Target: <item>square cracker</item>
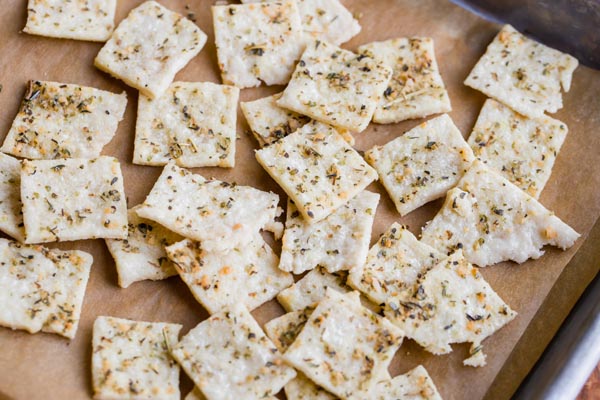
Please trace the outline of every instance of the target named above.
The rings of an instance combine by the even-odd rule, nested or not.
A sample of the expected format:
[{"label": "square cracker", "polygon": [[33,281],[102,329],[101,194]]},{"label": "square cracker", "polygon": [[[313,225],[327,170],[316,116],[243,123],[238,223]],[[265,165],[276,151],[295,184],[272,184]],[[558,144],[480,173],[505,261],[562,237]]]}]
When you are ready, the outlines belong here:
[{"label": "square cracker", "polygon": [[213,20],[218,61],[223,82],[243,88],[259,86],[263,81],[268,85],[286,84],[289,79],[295,64],[304,49],[305,41],[302,32],[300,17],[295,1],[286,0],[282,2],[217,6],[212,7]]},{"label": "square cracker", "polygon": [[326,295],[311,315],[300,333],[284,355],[286,362],[298,369],[314,382],[342,399],[352,398],[353,394],[362,391],[369,391],[380,377],[387,374],[387,369],[396,350],[400,347],[404,333],[385,319],[375,314],[360,304],[358,292],[343,294],[328,288]]},{"label": "square cracker", "polygon": [[321,126],[313,126],[307,131],[298,131],[271,145],[256,152],[256,158],[269,174],[285,191],[293,201],[306,221],[312,223],[322,220],[359,193],[376,178],[376,173],[352,147],[338,134]]},{"label": "square cracker", "polygon": [[137,206],[127,211],[128,225],[128,231],[127,238],[122,240],[116,239],[106,239],[106,244],[115,261],[118,275],[119,287],[126,288],[133,283],[144,280],[161,280],[178,274],[172,263],[167,257],[165,247],[182,240],[181,236],[150,220],[139,217],[136,212]]},{"label": "square cracker", "polygon": [[361,132],[367,127],[391,77],[393,71],[385,64],[363,55],[358,55],[330,44],[317,40],[309,43],[294,71],[290,82],[277,104],[283,107],[337,127],[341,127],[354,132]]},{"label": "square cracker", "polygon": [[433,114],[451,112],[451,106],[450,101],[436,62],[433,39],[425,37],[413,37],[409,38],[398,38],[380,42],[373,42],[359,47],[358,52],[383,62],[393,68],[393,75],[373,116],[373,121],[377,123],[393,123],[409,119],[420,118]]},{"label": "square cracker", "polygon": [[368,397],[371,400],[389,400],[393,399],[418,400],[443,400],[439,393],[427,371],[423,366],[419,365],[406,373],[390,379],[383,380],[377,383],[375,387],[369,392]]},{"label": "square cracker", "polygon": [[476,157],[493,170],[500,174],[533,197],[537,199],[551,175],[553,165],[567,134],[567,126],[563,122],[546,116],[539,118],[530,118],[520,115],[504,105],[489,98],[484,104],[468,141]]},{"label": "square cracker", "polygon": [[143,165],[166,165],[170,160],[183,167],[206,167],[210,166],[233,167],[235,162],[237,104],[240,90],[235,87],[205,82],[200,83],[190,82],[173,82],[164,94],[153,100],[140,94],[138,105],[133,163]]},{"label": "square cracker", "polygon": [[76,0],[72,1],[56,0],[28,0],[28,14],[27,21],[23,31],[30,34],[60,38],[104,42],[109,38],[113,30],[116,5],[117,0]]},{"label": "square cracker", "polygon": [[397,294],[413,286],[418,277],[438,263],[445,256],[433,248],[418,241],[412,233],[398,223],[394,223],[381,236],[369,251],[366,262],[353,268],[349,274],[347,284],[360,291],[376,304],[385,303],[389,297]]},{"label": "square cracker", "polygon": [[156,98],[166,91],[176,73],[180,70],[194,57],[198,54],[205,44],[207,37],[194,23],[181,15],[171,11],[154,1],[147,1],[131,11],[127,17],[122,21],[96,57],[94,63],[96,67],[123,81],[127,84],[137,89],[143,94],[151,98]]},{"label": "square cracker", "polygon": [[232,306],[229,310],[213,315],[193,328],[172,350],[172,354],[208,400],[243,399],[260,399],[277,393],[290,380],[297,375],[292,368],[284,364],[281,354],[266,336],[245,306],[239,303]]},{"label": "square cracker", "polygon": [[64,251],[36,246],[26,245],[0,238],[0,257],[2,261],[0,267],[0,325],[16,329],[22,329],[34,334],[40,331],[59,334],[70,339],[74,338],[77,330],[84,296],[93,259],[90,254],[80,251]]},{"label": "square cracker", "polygon": [[521,114],[534,118],[543,116],[544,112],[554,113],[562,107],[562,97],[561,90],[569,91],[573,72],[579,64],[576,58],[546,46],[524,36],[509,25],[505,25],[488,47],[485,53],[477,63],[467,78],[464,83],[505,104]]},{"label": "square cracker", "polygon": [[169,354],[169,349],[176,344],[182,325],[169,323],[135,321],[112,317],[98,316],[93,327],[92,354],[92,378],[94,399],[149,399],[180,400],[179,381],[179,366]]},{"label": "square cracker", "polygon": [[205,250],[226,250],[238,245],[242,246],[251,242],[259,230],[264,228],[277,230],[281,228],[273,222],[281,211],[278,206],[279,199],[278,195],[253,188],[214,180],[207,180],[202,177],[170,163],[165,168],[142,205],[136,210],[139,216],[155,221],[174,232],[178,233],[185,237],[202,242]]},{"label": "square cracker", "polygon": [[252,241],[244,246],[234,247],[226,252],[205,250],[202,246],[202,242],[195,242],[188,239],[172,245],[166,248],[168,256],[175,264],[175,268],[194,296],[211,315],[228,308],[234,304],[241,303],[251,310],[274,298],[281,290],[293,284],[293,278],[291,274],[282,271],[277,268],[279,259],[259,233],[255,233]]},{"label": "square cracker", "polygon": [[103,147],[112,139],[123,116],[127,103],[126,92],[119,94],[80,85],[41,81],[30,81],[28,90],[16,116],[0,150],[19,157],[35,159],[80,158],[94,158],[100,156]]},{"label": "square cracker", "polygon": [[20,187],[20,181],[21,165],[20,161],[4,153],[0,153],[0,230],[21,242],[25,241],[25,233],[23,221]]},{"label": "square cracker", "polygon": [[481,342],[514,318],[516,314],[494,291],[474,266],[467,261],[459,250],[426,272],[411,288],[388,300],[385,309],[385,316],[406,332],[406,336],[415,340],[428,351],[434,354],[445,354],[452,351],[451,344],[468,342],[472,343],[469,358],[464,361],[464,365],[479,366],[485,365],[485,356],[482,351]]},{"label": "square cracker", "polygon": [[[329,42],[333,44],[338,45],[348,41],[360,32],[361,27],[350,11],[344,7],[339,0],[297,0],[297,5],[301,18],[302,28],[304,32],[313,38]],[[242,0],[242,3],[253,3],[260,2],[260,0]],[[263,1],[275,1],[273,0],[262,0]]]},{"label": "square cracker", "polygon": [[435,217],[423,228],[421,241],[447,254],[461,248],[468,261],[482,267],[510,260],[521,264],[530,258],[540,258],[544,253],[543,246],[552,245],[564,249],[571,247],[580,235],[536,200],[505,179],[476,160],[455,188],[448,192],[444,205]]},{"label": "square cracker", "polygon": [[474,158],[473,152],[449,116],[445,114],[421,124],[383,146],[376,146],[365,153],[365,158],[377,171],[380,179],[394,203],[399,213],[403,216],[429,202],[441,197],[456,184],[469,167]]},{"label": "square cracker", "polygon": [[366,259],[371,236],[372,226],[380,195],[364,190],[323,220],[309,225],[302,217],[292,201],[288,201],[287,219],[282,243],[281,260],[278,267],[282,270],[299,274],[319,266],[332,273],[342,270],[348,270],[363,265]]},{"label": "square cracker", "polygon": [[79,240],[97,238],[108,238],[123,239],[127,238],[127,207],[119,161],[112,157],[103,156],[92,160],[81,159],[37,160],[32,161],[24,160],[21,172],[21,196],[23,204],[23,214],[26,236],[26,243]]},{"label": "square cracker", "polygon": [[278,301],[286,311],[291,312],[304,310],[309,307],[313,307],[325,297],[326,288],[332,288],[342,293],[346,293],[352,290],[345,283],[347,274],[344,270],[336,274],[327,273],[323,268],[315,268],[295,283],[290,287],[280,292],[277,296]]}]

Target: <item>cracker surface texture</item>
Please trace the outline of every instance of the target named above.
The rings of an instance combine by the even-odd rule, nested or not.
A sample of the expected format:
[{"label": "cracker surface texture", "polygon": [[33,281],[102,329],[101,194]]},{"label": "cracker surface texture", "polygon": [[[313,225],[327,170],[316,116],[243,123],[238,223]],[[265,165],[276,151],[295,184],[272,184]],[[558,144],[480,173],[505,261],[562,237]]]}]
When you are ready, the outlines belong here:
[{"label": "cracker surface texture", "polygon": [[300,15],[295,1],[286,0],[281,2],[218,6],[213,6],[212,10],[218,61],[223,82],[242,88],[259,86],[263,82],[268,85],[284,84],[288,82],[296,62],[304,50],[305,42],[301,26]]},{"label": "cracker surface texture", "polygon": [[160,97],[167,89],[172,82],[175,74],[200,52],[206,42],[207,36],[192,22],[180,14],[171,11],[154,1],[147,1],[131,11],[127,17],[121,22],[95,59],[95,66],[137,89],[143,94],[151,98]]},{"label": "cracker surface texture", "polygon": [[392,75],[392,70],[382,62],[345,50],[323,41],[317,40],[308,44],[281,98],[277,101],[278,105],[334,126],[345,128],[353,132],[361,132],[367,127]]},{"label": "cracker surface texture", "polygon": [[366,260],[374,218],[379,200],[379,195],[368,191],[363,191],[321,221],[310,224],[305,221],[292,201],[288,201],[287,219],[282,244],[281,260],[279,265],[280,269],[298,274],[319,266],[332,273],[342,270],[349,270],[362,265]]},{"label": "cracker surface texture", "polygon": [[474,158],[471,148],[463,138],[461,133],[448,115],[444,114],[421,124],[383,146],[376,146],[365,153],[365,158],[377,171],[380,179],[393,201],[399,213],[403,216],[423,205],[438,198],[443,197],[447,191],[455,185],[467,170]]},{"label": "cracker surface texture", "polygon": [[118,94],[85,86],[43,81],[30,81],[29,86],[18,112],[0,150],[13,155],[30,159],[93,158],[99,157],[103,147],[111,141],[123,116],[127,102],[126,93]]},{"label": "cracker surface texture", "polygon": [[398,38],[380,42],[375,42],[360,46],[358,52],[383,62],[393,69],[393,75],[374,113],[373,121],[377,123],[392,123],[410,119],[421,118],[433,114],[451,112],[451,106],[449,98],[441,76],[435,56],[433,39],[425,37],[412,37],[410,38]]},{"label": "cracker surface texture", "polygon": [[250,243],[260,229],[271,226],[275,218],[281,212],[278,208],[279,197],[275,194],[248,187],[215,180],[207,180],[202,177],[170,163],[164,169],[145,201],[137,210],[139,216],[152,220],[185,237],[202,242],[205,250],[224,250]]},{"label": "cracker surface texture", "polygon": [[208,400],[245,399],[261,399],[278,393],[296,374],[294,369],[284,364],[281,354],[261,329],[248,310],[241,304],[236,304],[229,310],[213,315],[195,327],[172,349],[171,353]]},{"label": "cracker surface texture", "polygon": [[92,349],[92,380],[94,392],[94,399],[110,399],[114,400],[137,399],[180,400],[179,381],[180,367],[169,354],[169,349],[176,344],[182,325],[169,323],[135,321],[105,316],[99,316],[94,323]]},{"label": "cracker surface texture", "polygon": [[20,187],[21,164],[19,160],[3,153],[0,153],[0,230],[21,242],[25,241],[25,234],[23,220]]},{"label": "cracker surface texture", "polygon": [[500,174],[533,197],[537,199],[550,177],[555,160],[566,137],[568,129],[565,123],[549,117],[531,118],[520,115],[504,105],[489,98],[484,104],[468,141],[476,157],[484,163],[491,169]]},{"label": "cracker surface texture", "polygon": [[134,157],[133,163],[143,165],[165,165],[172,160],[181,167],[233,167],[235,162],[237,104],[240,90],[235,87],[210,83],[174,82],[163,95],[153,100],[141,95],[138,104]]},{"label": "cracker surface texture", "polygon": [[327,288],[331,288],[342,293],[346,293],[352,290],[346,284],[347,273],[344,270],[336,274],[331,274],[320,268],[315,268],[295,283],[290,287],[282,291],[277,296],[277,300],[287,312],[298,311],[302,311],[309,307],[313,307],[324,298]]},{"label": "cracker surface texture", "polygon": [[172,262],[167,257],[165,247],[182,240],[181,236],[168,230],[155,222],[138,216],[135,207],[127,211],[128,225],[128,231],[127,238],[122,240],[114,239],[107,239],[106,244],[115,261],[118,275],[119,287],[126,288],[133,283],[144,280],[161,280],[177,274]]},{"label": "cracker surface texture", "polygon": [[233,248],[226,251],[212,251],[203,249],[202,242],[194,242],[190,240],[186,240],[167,247],[167,253],[169,257],[175,264],[175,268],[194,296],[210,314],[214,314],[230,307],[235,304],[241,303],[251,310],[272,299],[282,290],[293,284],[293,275],[282,271],[277,268],[279,260],[268,244],[264,242],[260,234],[256,233],[253,241],[243,246]]},{"label": "cracker surface texture", "polygon": [[368,395],[369,400],[393,400],[397,399],[410,400],[443,400],[427,371],[423,366],[419,365],[406,373],[395,377],[392,379],[383,380],[377,383],[374,389]]},{"label": "cracker surface texture", "polygon": [[456,187],[448,192],[444,205],[435,217],[423,228],[421,241],[443,252],[449,254],[461,248],[468,261],[482,267],[509,260],[522,263],[531,258],[536,259],[544,254],[543,246],[551,245],[564,249],[571,247],[580,235],[536,200],[501,176],[485,167],[481,162],[475,161]]},{"label": "cracker surface texture", "polygon": [[532,118],[543,117],[544,112],[554,113],[563,107],[561,91],[569,92],[573,72],[578,65],[577,59],[569,55],[546,46],[524,36],[509,25],[505,25],[488,47],[485,53],[475,66],[464,83],[469,86],[503,103],[519,113]]},{"label": "cracker surface texture", "polygon": [[116,0],[76,0],[72,1],[56,0],[29,0],[27,9],[28,13],[26,24],[23,31],[30,34],[59,38],[103,42],[109,38],[114,28],[114,20],[116,5]]},{"label": "cracker surface texture", "polygon": [[23,161],[21,173],[21,196],[23,204],[23,213],[26,235],[26,243],[35,243],[103,238],[125,239],[127,235],[127,209],[122,176],[119,161],[112,157],[103,156],[95,159],[72,159]]},{"label": "cracker surface texture", "polygon": [[45,332],[58,334],[70,339],[74,338],[78,327],[82,305],[93,259],[90,254],[80,251],[64,251],[37,246],[26,245],[0,238],[0,254],[2,261],[0,268],[0,325],[14,329],[22,329],[30,333]]},{"label": "cracker surface texture", "polygon": [[305,220],[310,223],[321,221],[359,193],[376,178],[377,173],[340,135],[321,126],[313,126],[307,131],[298,131],[271,145],[256,152],[256,158],[274,180],[281,186],[294,202]]}]

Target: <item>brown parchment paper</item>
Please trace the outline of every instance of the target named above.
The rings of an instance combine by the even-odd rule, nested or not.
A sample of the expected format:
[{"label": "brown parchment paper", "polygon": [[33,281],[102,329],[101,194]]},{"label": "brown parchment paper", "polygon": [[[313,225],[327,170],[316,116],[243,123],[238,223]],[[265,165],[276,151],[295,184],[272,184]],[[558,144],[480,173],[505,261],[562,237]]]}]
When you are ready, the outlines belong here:
[{"label": "brown parchment paper", "polygon": [[[543,348],[585,286],[597,271],[597,266],[589,267],[589,261],[598,259],[595,245],[600,237],[597,233],[593,243],[571,268],[581,268],[585,275],[569,269],[567,281],[559,281],[559,290],[536,318],[533,331],[523,334],[565,267],[583,243],[600,215],[600,137],[596,131],[600,118],[600,72],[580,66],[575,72],[571,91],[564,96],[564,108],[553,116],[567,122],[569,133],[556,162],[553,174],[540,201],[583,235],[575,246],[566,252],[550,248],[540,259],[520,265],[505,263],[483,269],[482,274],[519,315],[512,323],[484,342],[488,365],[478,369],[461,366],[468,351],[468,345],[455,345],[453,353],[435,357],[407,339],[393,361],[390,371],[394,377],[421,363],[427,368],[445,399],[480,399],[489,391],[489,398],[508,398]],[[163,321],[183,323],[185,332],[207,317],[206,311],[194,300],[186,286],[176,277],[160,282],[139,282],[126,289],[118,288],[115,266],[102,240],[59,243],[60,248],[88,250],[95,257],[77,337],[72,342],[51,334],[35,334],[0,328],[0,399],[84,399],[92,397],[90,370],[92,324],[97,315],[109,315],[147,321]],[[128,98],[127,110],[115,137],[102,153],[121,159],[129,207],[141,203],[160,173],[160,168],[136,166],[131,163],[138,92],[92,67],[93,61],[102,44],[39,37],[20,33],[26,21],[26,0],[3,0],[0,21],[0,138],[4,138],[17,111],[29,79],[49,80],[86,85],[119,92],[126,90]],[[486,97],[461,84],[499,28],[448,2],[429,0],[341,0],[360,17],[362,32],[343,47],[353,50],[360,44],[402,36],[420,35],[434,37],[437,59],[454,108],[450,115],[467,138]],[[183,14],[193,13],[198,24],[208,35],[207,46],[176,76],[178,80],[220,82],[216,59],[210,7],[215,1],[185,0],[161,0],[162,4]],[[285,195],[253,159],[256,144],[249,134],[243,116],[238,111],[236,168],[232,169],[203,168],[195,170],[204,175],[276,192],[281,195],[281,204],[285,205]],[[368,188],[382,194],[373,231],[374,240],[395,220],[405,224],[415,233],[434,216],[442,203],[440,199],[401,219],[379,182]],[[356,149],[363,150],[386,143],[422,121],[416,120],[390,125],[372,125],[363,133],[356,135]],[[252,313],[261,324],[283,312],[274,300]],[[242,90],[241,100],[250,100],[281,91],[281,86]],[[116,22],[120,20],[142,0],[118,0]],[[192,387],[190,381],[182,374],[182,396]],[[492,384],[503,366],[501,377]],[[512,353],[518,343],[519,354]]]}]

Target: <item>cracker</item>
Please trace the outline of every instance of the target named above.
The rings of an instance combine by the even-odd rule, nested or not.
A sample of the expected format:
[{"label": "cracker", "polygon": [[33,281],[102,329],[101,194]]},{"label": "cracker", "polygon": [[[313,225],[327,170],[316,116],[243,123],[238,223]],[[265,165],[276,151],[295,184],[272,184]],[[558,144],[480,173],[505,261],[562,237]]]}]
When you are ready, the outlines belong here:
[{"label": "cracker", "polygon": [[435,56],[433,39],[426,37],[413,37],[409,38],[398,38],[380,42],[373,42],[359,47],[358,52],[385,63],[393,68],[393,75],[373,116],[373,121],[377,123],[392,123],[410,119],[421,118],[433,114],[451,112],[451,104],[438,67]]},{"label": "cracker", "polygon": [[119,161],[112,157],[103,156],[92,160],[78,159],[45,160],[23,161],[21,173],[21,196],[23,204],[23,214],[26,236],[25,243],[34,243],[102,238],[126,239],[127,235],[127,209],[122,176]]},{"label": "cracker", "polygon": [[92,376],[94,399],[153,399],[180,400],[179,381],[179,367],[169,354],[169,349],[176,344],[182,325],[169,323],[135,321],[112,317],[98,316],[93,327],[92,356]]},{"label": "cracker", "polygon": [[21,242],[25,240],[25,235],[22,212],[22,207],[20,189],[20,179],[21,165],[20,161],[4,153],[0,153],[0,230]]},{"label": "cracker", "polygon": [[385,316],[406,332],[406,336],[415,340],[428,351],[437,355],[452,352],[451,343],[472,343],[469,358],[464,361],[464,365],[479,366],[485,365],[485,356],[482,351],[481,342],[514,318],[516,314],[493,290],[474,266],[467,261],[459,250],[432,268],[409,289],[388,301],[385,307]]},{"label": "cracker", "polygon": [[95,58],[94,65],[101,70],[108,73],[140,91],[143,95],[153,98],[160,97],[167,89],[172,82],[175,74],[200,52],[206,42],[207,36],[192,22],[180,14],[171,11],[154,1],[146,1],[136,8],[132,10],[126,18],[122,20],[107,42]]},{"label": "cracker", "polygon": [[396,378],[380,381],[369,394],[369,399],[374,400],[410,399],[411,400],[443,400],[427,371],[423,366],[419,365],[406,373],[395,377]]},{"label": "cracker", "polygon": [[116,0],[77,0],[73,1],[55,0],[29,0],[27,21],[23,31],[30,34],[59,38],[104,42],[109,38],[114,28],[114,20],[116,5]]},{"label": "cracker", "polygon": [[280,98],[281,92],[274,95],[247,102],[241,102],[240,106],[252,133],[261,147],[265,147],[295,131],[310,121],[310,118],[282,108],[276,104],[276,100]]},{"label": "cracker", "polygon": [[259,399],[276,394],[290,380],[296,376],[295,370],[283,363],[282,356],[273,344],[265,335],[258,324],[243,304],[234,304],[230,310],[213,315],[195,327],[172,349],[171,353],[198,387],[209,400],[232,399]]},{"label": "cracker", "polygon": [[550,177],[555,160],[566,137],[568,129],[565,123],[549,117],[531,118],[520,115],[504,105],[488,98],[484,104],[468,141],[471,146],[476,157],[482,161],[491,169],[500,174],[533,197],[537,199]]},{"label": "cracker", "polygon": [[445,114],[421,124],[383,146],[376,146],[365,153],[366,160],[377,170],[380,179],[394,203],[399,213],[403,216],[429,202],[441,197],[456,184],[469,167],[474,158],[473,152],[449,116]]},{"label": "cracker", "polygon": [[287,1],[269,3],[216,6],[212,7],[213,20],[218,61],[223,82],[243,88],[259,86],[263,82],[269,85],[283,84],[287,83],[297,61],[304,50],[305,42],[302,33],[300,17],[295,1]]},{"label": "cracker", "polygon": [[244,246],[234,247],[226,252],[203,249],[202,243],[185,240],[170,246],[166,249],[168,256],[175,264],[175,268],[194,296],[211,315],[228,308],[234,304],[242,303],[251,310],[274,298],[281,290],[293,284],[293,278],[291,274],[282,271],[277,268],[279,260],[270,247],[262,238],[260,234],[255,233],[252,241]]},{"label": "cracker", "polygon": [[309,225],[302,217],[292,201],[288,201],[287,220],[282,244],[281,259],[279,266],[281,270],[299,274],[319,266],[332,273],[342,270],[348,270],[361,266],[366,260],[371,234],[372,226],[380,195],[364,190],[323,220]]},{"label": "cracker", "polygon": [[330,44],[316,40],[308,44],[287,86],[277,104],[283,107],[337,127],[341,127],[354,132],[361,132],[367,127],[391,77],[392,71],[388,66],[369,57],[358,55]]},{"label": "cracker", "polygon": [[93,259],[90,254],[80,251],[63,251],[56,249],[48,249],[41,246],[30,246],[0,238],[0,308],[0,325],[15,329],[22,329],[30,333],[43,332],[55,333],[70,339],[74,338],[78,327],[83,300]]},{"label": "cracker", "polygon": [[272,342],[273,342],[280,352],[284,353],[290,347],[304,326],[314,309],[311,307],[307,307],[306,309],[289,312],[279,317],[272,319],[263,326],[266,334]]},{"label": "cracker", "polygon": [[290,287],[280,292],[277,296],[277,300],[287,312],[300,311],[310,307],[314,307],[325,296],[326,288],[332,288],[342,293],[346,293],[352,290],[345,283],[347,274],[344,270],[336,274],[327,273],[323,268],[315,268],[295,283]]},{"label": "cracker", "polygon": [[502,177],[486,168],[481,162],[476,161],[455,188],[449,191],[442,209],[423,229],[421,241],[441,251],[449,253],[461,248],[468,261],[482,267],[509,260],[522,263],[531,258],[540,258],[544,253],[543,246],[551,245],[564,249],[571,247],[580,235],[536,200]]},{"label": "cracker", "polygon": [[29,88],[0,150],[19,157],[35,159],[80,158],[94,158],[99,157],[103,147],[114,137],[119,122],[122,120],[127,101],[125,92],[119,94],[84,86],[43,81],[29,81]]},{"label": "cracker", "polygon": [[303,374],[301,372],[297,372],[297,376],[284,386],[284,390],[286,395],[287,400],[336,400],[336,397],[314,383]]},{"label": "cracker", "polygon": [[387,368],[394,354],[402,342],[403,332],[388,321],[360,305],[357,292],[344,295],[332,289],[328,289],[324,298],[311,315],[300,333],[284,355],[286,362],[298,369],[315,383],[343,399],[351,398],[354,393],[369,390],[376,382],[377,378],[387,374]]},{"label": "cracker", "polygon": [[563,106],[561,90],[568,92],[570,88],[573,71],[578,67],[578,61],[574,57],[546,46],[524,36],[509,25],[505,25],[488,47],[485,53],[477,63],[465,81],[465,85],[469,86],[507,105],[515,111],[532,118],[543,117],[544,112],[554,113]]},{"label": "cracker", "polygon": [[150,220],[139,217],[136,212],[137,206],[127,211],[128,225],[128,231],[127,238],[123,240],[107,239],[106,244],[115,261],[118,275],[119,287],[126,288],[133,283],[144,280],[161,280],[178,274],[172,263],[167,257],[165,247],[182,240],[181,236]]},{"label": "cracker", "polygon": [[366,262],[351,269],[347,281],[349,285],[365,294],[370,300],[377,304],[385,303],[390,296],[394,296],[412,286],[420,276],[439,262],[445,256],[433,248],[418,241],[411,232],[397,223],[393,223],[369,251]]},{"label": "cracker", "polygon": [[[297,0],[297,5],[301,18],[302,28],[304,32],[313,38],[329,42],[333,44],[338,45],[348,41],[360,32],[361,26],[349,10],[345,8],[339,0]],[[254,3],[259,2],[262,0],[242,0],[242,3]]]},{"label": "cracker", "polygon": [[263,228],[270,228],[275,218],[281,211],[278,207],[279,198],[275,193],[261,191],[253,188],[214,180],[205,180],[201,175],[195,174],[170,163],[165,168],[142,205],[136,210],[139,216],[155,221],[174,232],[178,233],[185,237],[202,242],[203,247],[207,250],[224,250],[234,246],[247,244],[253,240],[257,232]]},{"label": "cracker", "polygon": [[324,219],[359,193],[376,178],[376,172],[339,134],[316,125],[306,130],[298,131],[271,145],[256,152],[257,160],[275,181],[285,190],[307,222],[314,223]]},{"label": "cracker", "polygon": [[133,163],[143,165],[166,165],[170,160],[183,167],[206,167],[210,166],[233,167],[235,163],[235,153],[237,104],[240,90],[235,87],[204,82],[200,83],[190,82],[173,82],[164,94],[153,100],[141,95],[139,99]]}]

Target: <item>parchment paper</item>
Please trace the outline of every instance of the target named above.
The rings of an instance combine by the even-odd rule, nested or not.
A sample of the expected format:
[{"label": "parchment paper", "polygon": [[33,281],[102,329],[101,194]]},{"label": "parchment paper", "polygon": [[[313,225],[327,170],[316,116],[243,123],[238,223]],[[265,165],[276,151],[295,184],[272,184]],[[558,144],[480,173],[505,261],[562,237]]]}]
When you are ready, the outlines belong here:
[{"label": "parchment paper", "polygon": [[[445,399],[478,399],[484,396],[566,265],[583,243],[600,214],[600,137],[596,131],[600,117],[600,72],[580,66],[575,72],[571,91],[564,96],[564,109],[553,116],[568,123],[569,133],[556,162],[553,174],[540,201],[583,235],[575,246],[566,252],[549,248],[543,258],[520,265],[505,263],[484,269],[482,274],[519,315],[512,323],[484,342],[488,365],[477,369],[461,366],[468,350],[468,345],[456,345],[449,356],[433,356],[408,339],[403,344],[390,369],[393,377],[421,363],[427,368]],[[60,248],[88,250],[95,257],[84,303],[82,317],[76,338],[70,342],[55,335],[27,333],[0,328],[0,399],[83,399],[91,397],[90,370],[92,323],[99,314],[149,321],[182,322],[185,332],[207,317],[207,313],[193,298],[184,284],[176,277],[160,282],[140,282],[126,289],[118,288],[115,266],[102,240],[58,244]],[[129,206],[141,203],[162,169],[132,165],[132,158],[137,92],[93,68],[93,60],[102,44],[45,38],[19,33],[26,21],[26,0],[3,0],[0,22],[0,135],[3,140],[17,111],[29,78],[87,85],[117,92],[126,91],[129,100],[125,116],[113,141],[105,147],[103,154],[116,156],[121,160]],[[442,1],[342,0],[360,19],[363,32],[343,47],[353,50],[360,44],[402,36],[420,35],[434,37],[437,59],[454,108],[450,115],[467,137],[486,97],[461,84],[499,28],[448,2]],[[161,0],[164,5],[183,14],[194,13],[198,24],[209,36],[207,44],[198,57],[176,76],[178,80],[219,82],[210,7],[214,1]],[[248,127],[239,111],[236,167],[230,170],[211,168],[196,169],[203,174],[280,193],[282,206],[286,202],[283,193],[254,160],[255,142],[247,132]],[[436,201],[401,219],[379,182],[368,188],[382,194],[373,231],[374,240],[394,221],[409,225],[414,234],[419,232],[424,223],[435,215],[443,201]],[[422,121],[415,120],[393,125],[373,125],[355,138],[359,150],[386,143]],[[493,398],[508,398],[528,368],[508,368],[509,375],[492,388]],[[561,294],[564,304],[572,304],[590,279],[589,274],[578,279],[576,273]],[[252,313],[261,324],[283,312],[277,303],[271,302]],[[562,321],[569,308],[549,308],[541,318],[542,326],[556,326],[556,322],[544,325],[543,321]],[[250,100],[280,91],[281,87],[242,90],[241,100]],[[140,0],[119,0],[116,21],[120,21]],[[529,335],[529,347],[540,348],[537,336]],[[191,388],[190,381],[182,374],[183,395]],[[533,363],[531,358],[523,360],[513,354],[511,362]]]}]

